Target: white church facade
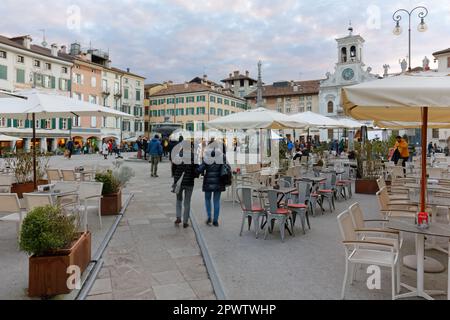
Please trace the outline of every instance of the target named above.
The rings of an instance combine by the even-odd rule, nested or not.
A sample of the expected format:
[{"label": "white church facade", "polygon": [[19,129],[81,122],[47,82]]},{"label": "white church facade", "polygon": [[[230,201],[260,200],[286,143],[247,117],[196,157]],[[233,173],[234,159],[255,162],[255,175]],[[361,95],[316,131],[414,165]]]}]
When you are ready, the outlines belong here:
[{"label": "white church facade", "polygon": [[[338,52],[338,62],[336,63],[334,73],[327,72],[326,79],[321,81],[319,96],[319,109],[321,114],[327,116],[335,118],[344,117],[344,111],[341,104],[341,89],[344,87],[378,79],[381,77],[371,73],[372,69],[369,67],[365,68],[364,59],[364,46],[365,40],[359,35],[353,35],[353,28],[350,27],[348,36],[336,39]],[[337,131],[333,133],[334,137],[330,136],[331,132],[325,130],[321,130],[321,140],[325,141],[338,138]]]}]

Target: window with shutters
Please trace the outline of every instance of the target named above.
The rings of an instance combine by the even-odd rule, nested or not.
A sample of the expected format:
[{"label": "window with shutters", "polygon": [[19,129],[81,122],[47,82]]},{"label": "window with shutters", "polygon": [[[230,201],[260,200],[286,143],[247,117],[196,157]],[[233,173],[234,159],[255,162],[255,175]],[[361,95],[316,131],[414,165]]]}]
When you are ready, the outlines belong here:
[{"label": "window with shutters", "polygon": [[312,111],[312,103],[308,102],[307,105],[307,111]]},{"label": "window with shutters", "polygon": [[334,137],[334,130],[332,129],[328,129],[328,139],[333,139]]},{"label": "window with shutters", "polygon": [[62,118],[60,120],[60,129],[63,130],[68,130],[68,119]]},{"label": "window with shutters", "polygon": [[432,132],[432,138],[435,139],[439,139],[439,129],[433,129]]},{"label": "window with shutters", "polygon": [[136,90],[136,100],[139,101],[141,100],[141,91],[140,90]]},{"label": "window with shutters", "polygon": [[41,64],[42,63],[38,60],[34,60],[33,65],[34,67],[39,68],[40,68]]},{"label": "window with shutters", "polygon": [[81,85],[81,74],[76,74],[75,78],[76,78],[75,82],[77,83],[75,84]]},{"label": "window with shutters", "polygon": [[45,63],[45,70],[51,70],[52,66],[51,63]]},{"label": "window with shutters", "polygon": [[129,92],[128,88],[124,88],[124,99],[129,99]]},{"label": "window with shutters", "polygon": [[5,117],[1,117],[0,120],[0,127],[6,127],[7,125],[7,119]]},{"label": "window with shutters", "polygon": [[66,67],[62,67],[61,73],[62,71],[63,74],[67,74],[68,72],[68,68]]},{"label": "window with shutters", "polygon": [[45,122],[45,129],[52,129],[52,119],[46,119]]},{"label": "window with shutters", "polygon": [[24,60],[24,56],[18,55],[17,58],[17,63],[22,63],[22,65],[25,61]]},{"label": "window with shutters", "polygon": [[17,83],[23,83],[21,84],[25,83],[25,70],[19,69],[17,69],[16,80]]},{"label": "window with shutters", "polygon": [[80,127],[80,117],[76,116],[74,116],[72,122],[73,127]]},{"label": "window with shutters", "polygon": [[41,121],[40,120],[36,120],[35,123],[35,128],[37,129],[41,128]]},{"label": "window with shutters", "polygon": [[230,112],[229,110],[225,110],[224,115],[227,116],[231,113]]},{"label": "window with shutters", "polygon": [[97,97],[93,95],[90,95],[89,98],[89,102],[95,104],[97,104]]},{"label": "window with shutters", "polygon": [[5,80],[7,80],[7,66],[1,65],[0,66],[0,79]]},{"label": "window with shutters", "polygon": [[91,117],[91,127],[95,128],[96,126],[97,128],[97,118],[95,117]]},{"label": "window with shutters", "polygon": [[7,52],[5,51],[0,51],[0,58],[6,59],[7,57]]}]

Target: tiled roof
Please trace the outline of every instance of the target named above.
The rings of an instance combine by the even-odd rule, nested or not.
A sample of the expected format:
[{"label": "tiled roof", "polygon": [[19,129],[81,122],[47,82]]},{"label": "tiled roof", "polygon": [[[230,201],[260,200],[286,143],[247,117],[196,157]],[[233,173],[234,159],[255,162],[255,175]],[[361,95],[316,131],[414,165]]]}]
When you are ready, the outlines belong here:
[{"label": "tiled roof", "polygon": [[146,90],[149,89],[151,89],[158,86],[159,86],[163,85],[158,83],[154,83],[152,84],[145,84],[145,86],[144,86]]},{"label": "tiled roof", "polygon": [[[295,82],[293,87],[290,82],[286,82],[286,85],[269,85],[263,86],[263,97],[269,97],[290,96],[303,95],[314,94],[318,94],[320,89],[320,80],[311,80],[309,81],[303,81]],[[257,97],[257,91],[255,91],[245,97],[247,99],[252,99]],[[298,86],[298,91],[294,91],[294,86]]]},{"label": "tiled roof", "polygon": [[127,74],[133,76],[143,79],[147,79],[145,77],[129,72],[128,72],[124,70],[118,69],[120,68],[111,67],[110,70],[115,71],[121,73]]},{"label": "tiled roof", "polygon": [[450,48],[443,50],[435,52],[434,54],[433,52],[433,56],[444,54],[450,53]]},{"label": "tiled roof", "polygon": [[[0,43],[14,47],[23,50],[31,52],[49,57],[55,59],[59,59],[68,62],[72,62],[73,59],[67,54],[61,53],[63,52],[58,52],[58,57],[53,56],[51,53],[51,49],[46,48],[36,45],[31,44],[30,49],[28,49],[19,42],[23,37],[8,38],[0,35]],[[17,41],[10,40],[13,39]]]},{"label": "tiled roof", "polygon": [[215,90],[208,86],[203,84],[191,83],[186,84],[177,84],[171,85],[166,89],[164,89],[151,96],[154,97],[171,95],[180,94],[185,94],[201,92],[211,92],[216,94],[220,94],[235,99],[244,100],[228,93]]}]

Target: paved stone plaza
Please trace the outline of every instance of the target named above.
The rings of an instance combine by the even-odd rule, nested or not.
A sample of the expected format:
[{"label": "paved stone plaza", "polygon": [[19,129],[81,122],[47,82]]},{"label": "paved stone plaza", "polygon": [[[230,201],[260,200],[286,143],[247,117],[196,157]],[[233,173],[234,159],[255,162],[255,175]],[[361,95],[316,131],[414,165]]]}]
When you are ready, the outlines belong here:
[{"label": "paved stone plaza", "polygon": [[[244,231],[243,237],[239,237],[241,214],[239,205],[223,200],[219,229],[204,224],[206,218],[200,178],[193,196],[192,209],[214,268],[210,271],[216,275],[227,299],[339,299],[344,272],[344,253],[337,225],[336,216],[354,202],[360,202],[368,218],[378,218],[378,205],[374,196],[355,195],[351,201],[337,203],[336,211],[311,218],[311,230],[304,236],[297,226],[295,238],[288,236],[283,244],[280,239],[278,229],[265,240],[255,238],[253,233]],[[169,164],[167,160],[160,165],[159,178],[150,178],[149,163],[131,161],[125,163],[136,171],[136,175],[124,191],[124,197],[132,193],[133,197],[103,257],[104,264],[87,299],[216,299],[193,228],[176,228],[173,223],[175,216],[175,197],[170,191],[171,182]],[[0,266],[5,271],[0,278],[0,299],[26,299],[27,275],[28,264],[26,254],[18,252],[15,240],[15,228],[0,223],[0,248],[2,255]],[[357,280],[352,286],[348,286],[347,299],[390,299],[390,274],[386,269],[382,273],[382,289],[370,291],[366,286],[366,269],[360,269],[357,275]],[[76,156],[71,161],[58,157],[52,158],[50,166],[64,168],[95,164],[111,166],[113,160],[104,160],[98,156]],[[425,287],[446,290],[448,276],[446,272],[438,274],[425,274]],[[112,224],[112,220],[104,219],[104,226],[101,232],[96,224],[96,217],[91,215],[89,222],[94,234],[93,253]],[[415,282],[415,271],[402,267],[402,281],[413,286]],[[404,254],[412,254],[414,250],[414,238],[405,234]],[[434,251],[427,251],[426,255],[434,257],[447,266],[447,255]]]}]

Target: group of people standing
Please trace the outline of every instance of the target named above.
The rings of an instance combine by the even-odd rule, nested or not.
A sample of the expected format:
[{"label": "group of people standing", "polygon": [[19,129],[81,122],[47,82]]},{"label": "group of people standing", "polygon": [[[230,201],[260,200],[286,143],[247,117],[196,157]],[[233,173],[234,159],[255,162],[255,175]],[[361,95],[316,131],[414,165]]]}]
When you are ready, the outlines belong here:
[{"label": "group of people standing", "polygon": [[[197,154],[193,142],[185,142],[182,136],[177,143],[183,144],[183,146],[190,145],[190,156],[184,156],[185,148],[175,148],[177,154],[171,154],[171,159],[182,159],[182,161],[172,161],[172,170],[174,185],[181,181],[179,191],[176,195],[176,216],[175,225],[178,226],[182,224],[184,228],[189,227],[189,222],[191,207],[191,201],[196,179],[203,175],[203,180],[202,191],[204,192],[205,206],[207,217],[206,224],[219,227],[219,220],[221,200],[221,194],[226,190],[226,186],[222,179],[223,167],[226,163],[226,158],[225,149],[221,143],[216,143],[213,138],[203,151],[203,157],[201,163],[197,159]],[[163,144],[157,134],[148,144],[148,152],[151,158],[151,177],[158,177],[157,172],[158,164],[163,154]]]},{"label": "group of people standing", "polygon": [[112,139],[108,140],[103,138],[101,151],[104,158],[106,161],[108,158],[108,156],[112,156],[115,152],[116,158],[116,159],[121,158],[122,158],[121,153],[116,141]]}]

